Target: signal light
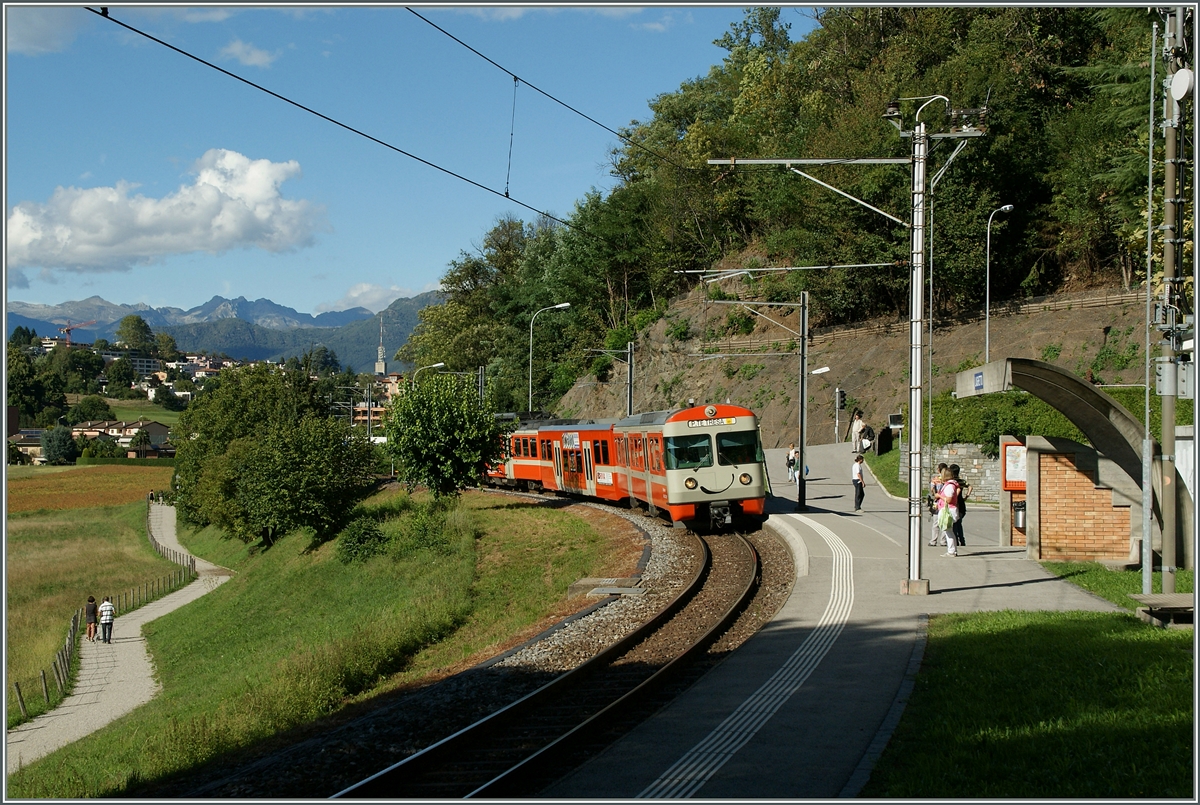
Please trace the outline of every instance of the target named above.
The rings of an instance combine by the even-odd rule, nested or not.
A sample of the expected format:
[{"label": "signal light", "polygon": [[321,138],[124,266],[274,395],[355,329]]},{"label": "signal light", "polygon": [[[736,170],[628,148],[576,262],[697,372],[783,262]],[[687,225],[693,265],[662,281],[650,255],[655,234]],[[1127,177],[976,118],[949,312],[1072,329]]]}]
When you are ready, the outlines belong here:
[{"label": "signal light", "polygon": [[846,392],[839,388],[836,391],[836,402],[838,410],[844,410],[846,407]]}]

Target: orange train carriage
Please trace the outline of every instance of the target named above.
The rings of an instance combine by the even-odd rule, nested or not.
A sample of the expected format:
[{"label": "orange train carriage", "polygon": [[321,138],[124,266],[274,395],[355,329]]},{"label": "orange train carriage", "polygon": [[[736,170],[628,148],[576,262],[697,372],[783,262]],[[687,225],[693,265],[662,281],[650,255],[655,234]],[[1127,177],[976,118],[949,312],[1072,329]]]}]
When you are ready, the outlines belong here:
[{"label": "orange train carriage", "polygon": [[511,458],[488,473],[489,483],[539,490],[560,491],[614,501],[633,500],[646,504],[653,513],[662,508],[675,524],[726,525],[739,515],[762,515],[765,504],[765,473],[756,417],[749,409],[731,405],[711,405],[640,414],[617,421],[593,420],[522,423],[510,436]]}]

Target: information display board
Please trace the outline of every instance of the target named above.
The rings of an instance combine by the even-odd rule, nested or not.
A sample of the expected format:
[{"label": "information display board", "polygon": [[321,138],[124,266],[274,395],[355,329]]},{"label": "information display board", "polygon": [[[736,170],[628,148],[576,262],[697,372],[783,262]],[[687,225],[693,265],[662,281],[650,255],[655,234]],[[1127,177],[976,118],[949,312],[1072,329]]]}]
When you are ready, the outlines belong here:
[{"label": "information display board", "polygon": [[1026,446],[1017,442],[1006,442],[1001,444],[1002,468],[1002,489],[1009,491],[1025,491],[1027,478],[1026,459]]}]

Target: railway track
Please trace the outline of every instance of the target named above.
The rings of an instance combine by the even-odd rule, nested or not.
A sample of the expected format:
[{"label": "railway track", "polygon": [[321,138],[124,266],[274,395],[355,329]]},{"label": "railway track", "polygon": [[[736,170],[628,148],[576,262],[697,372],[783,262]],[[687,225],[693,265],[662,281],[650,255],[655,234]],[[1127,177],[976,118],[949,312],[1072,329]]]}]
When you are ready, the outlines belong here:
[{"label": "railway track", "polygon": [[702,560],[693,578],[669,604],[633,633],[523,698],[333,796],[355,798],[421,798],[512,797],[531,796],[576,763],[584,751],[663,687],[727,629],[754,595],[761,571],[758,553],[740,533],[703,538],[691,534]]}]

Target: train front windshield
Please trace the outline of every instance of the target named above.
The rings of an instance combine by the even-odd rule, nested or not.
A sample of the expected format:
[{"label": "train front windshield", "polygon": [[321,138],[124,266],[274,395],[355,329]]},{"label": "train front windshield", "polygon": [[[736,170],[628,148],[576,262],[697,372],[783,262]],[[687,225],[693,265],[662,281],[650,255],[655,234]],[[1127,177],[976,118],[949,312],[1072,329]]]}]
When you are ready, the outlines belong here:
[{"label": "train front windshield", "polygon": [[665,437],[666,469],[690,469],[713,466],[711,437],[706,434],[690,434],[683,436],[671,436]]},{"label": "train front windshield", "polygon": [[735,431],[716,434],[718,462],[723,465],[731,465],[761,463],[762,458],[757,431]]}]

